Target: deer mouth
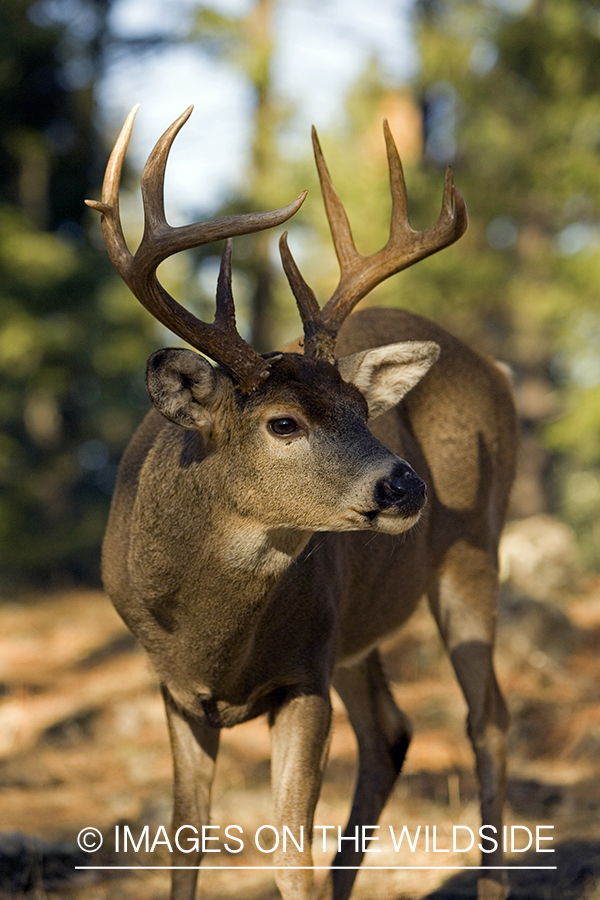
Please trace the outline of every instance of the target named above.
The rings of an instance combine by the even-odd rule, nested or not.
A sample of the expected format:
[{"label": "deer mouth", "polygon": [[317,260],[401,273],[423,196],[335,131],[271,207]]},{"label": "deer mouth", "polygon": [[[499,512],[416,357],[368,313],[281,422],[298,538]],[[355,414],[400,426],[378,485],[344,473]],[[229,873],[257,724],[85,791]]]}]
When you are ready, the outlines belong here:
[{"label": "deer mouth", "polygon": [[405,533],[414,527],[419,520],[421,511],[420,509],[412,513],[401,511],[396,508],[390,508],[386,510],[370,510],[362,514],[365,529],[373,532],[392,535],[397,535]]},{"label": "deer mouth", "polygon": [[410,523],[405,527],[411,527],[419,518],[424,504],[417,508],[409,510],[392,507],[383,510],[379,509],[375,510],[371,510],[361,513],[363,517],[369,524],[373,524],[380,520],[394,520],[399,519],[404,520]]},{"label": "deer mouth", "polygon": [[361,513],[369,522],[371,522],[378,516],[381,511],[382,510],[377,509],[376,510],[372,510],[365,512]]}]

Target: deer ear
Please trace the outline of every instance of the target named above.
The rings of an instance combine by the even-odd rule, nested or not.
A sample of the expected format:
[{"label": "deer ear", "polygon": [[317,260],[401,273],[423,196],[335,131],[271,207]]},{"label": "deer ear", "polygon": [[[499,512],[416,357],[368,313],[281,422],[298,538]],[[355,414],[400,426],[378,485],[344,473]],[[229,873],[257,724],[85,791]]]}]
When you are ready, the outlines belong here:
[{"label": "deer ear", "polygon": [[212,409],[222,390],[222,377],[205,358],[190,350],[184,349],[166,349],[155,352],[148,360],[146,374],[147,389],[156,408],[168,419],[185,428],[205,431],[212,426]]},{"label": "deer ear", "polygon": [[423,377],[439,357],[440,350],[439,345],[433,342],[407,341],[356,353],[338,360],[336,364],[344,380],[355,385],[364,395],[368,403],[370,417],[375,417],[382,414],[400,401]]}]

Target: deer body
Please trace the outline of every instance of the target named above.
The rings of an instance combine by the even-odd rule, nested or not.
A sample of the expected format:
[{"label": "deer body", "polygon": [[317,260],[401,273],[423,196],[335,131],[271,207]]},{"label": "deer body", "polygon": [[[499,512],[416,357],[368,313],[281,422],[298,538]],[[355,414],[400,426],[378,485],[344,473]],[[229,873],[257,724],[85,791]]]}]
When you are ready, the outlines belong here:
[{"label": "deer body", "polygon": [[[103,550],[103,580],[115,606],[151,657],[162,685],[174,758],[174,833],[185,824],[199,829],[209,821],[211,783],[221,729],[267,712],[272,736],[272,786],[277,825],[310,835],[328,746],[332,684],[346,705],[359,744],[359,776],[346,833],[353,836],[356,825],[375,825],[399,772],[410,740],[410,722],[395,704],[382,671],[377,646],[405,622],[423,594],[427,596],[469,707],[468,726],[482,792],[482,821],[500,833],[504,787],[506,710],[493,671],[498,544],[515,467],[516,419],[508,381],[499,368],[426,319],[398,310],[364,310],[341,322],[338,290],[322,314],[283,244],[282,257],[305,324],[305,357],[291,351],[261,359],[236,336],[230,356],[221,347],[220,325],[231,312],[226,251],[217,294],[218,310],[209,353],[226,355],[225,371],[187,350],[160,351],[148,360],[148,389],[156,407],[139,427],[122,461]],[[115,222],[116,194],[105,185],[101,210],[114,262],[142,300],[150,291],[164,321],[175,303],[153,279],[135,272]],[[317,157],[342,270],[343,293],[356,302],[366,291],[355,274],[357,263],[319,151]],[[313,890],[310,846],[275,857],[277,883],[284,900],[310,900]],[[346,841],[322,890],[323,900],[347,900],[363,854]],[[171,900],[194,900],[199,855],[175,850]],[[479,879],[478,900],[499,900],[506,895],[502,871]],[[440,246],[439,221],[434,234],[409,232],[421,256]],[[466,219],[451,211],[458,196],[444,200],[451,240],[464,230]],[[397,163],[388,143],[395,206],[403,205]],[[387,246],[378,265],[396,271],[398,249]],[[502,867],[502,850],[485,854],[484,866]],[[406,229],[394,223],[390,243],[407,240]],[[179,314],[177,332],[189,336]],[[331,348],[338,330],[335,366]]]}]

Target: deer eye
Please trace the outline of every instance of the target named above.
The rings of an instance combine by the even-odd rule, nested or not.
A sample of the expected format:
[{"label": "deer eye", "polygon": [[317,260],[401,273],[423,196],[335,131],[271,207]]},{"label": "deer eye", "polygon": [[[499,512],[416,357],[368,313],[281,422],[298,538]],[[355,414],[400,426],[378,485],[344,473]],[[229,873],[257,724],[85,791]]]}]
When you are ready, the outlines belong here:
[{"label": "deer eye", "polygon": [[269,420],[267,427],[272,434],[278,437],[288,437],[298,433],[302,430],[296,419],[289,417],[281,417]]}]

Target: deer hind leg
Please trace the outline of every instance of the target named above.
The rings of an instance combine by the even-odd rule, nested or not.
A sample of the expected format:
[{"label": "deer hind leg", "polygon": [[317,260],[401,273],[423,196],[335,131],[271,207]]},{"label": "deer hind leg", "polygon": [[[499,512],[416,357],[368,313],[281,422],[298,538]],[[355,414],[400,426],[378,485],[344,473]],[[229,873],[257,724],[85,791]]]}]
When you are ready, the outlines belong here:
[{"label": "deer hind leg", "polygon": [[[358,869],[334,868],[344,866],[359,867],[364,855],[362,826],[375,826],[401,769],[412,734],[411,724],[408,718],[395,704],[382,668],[379,652],[375,649],[359,664],[350,668],[339,668],[334,675],[333,684],[344,703],[357,738],[359,755],[357,782],[350,816],[344,834],[341,850],[337,853],[323,890],[322,900],[345,900],[350,894]],[[357,846],[355,840],[357,833],[359,837]]]},{"label": "deer hind leg", "polygon": [[[508,725],[507,709],[496,679],[493,660],[498,583],[495,557],[486,550],[461,542],[454,545],[448,553],[437,585],[429,594],[430,604],[468,706],[467,731],[474,750],[480,790],[482,825],[489,826],[484,833],[497,838],[497,849],[482,854],[481,866],[498,867],[503,866],[502,825],[506,783],[506,755],[505,736]],[[508,895],[506,872],[489,870],[478,881],[478,900],[504,900]],[[487,840],[484,845],[491,850],[493,843]]]},{"label": "deer hind leg", "polygon": [[[220,732],[190,717],[174,703],[167,689],[164,685],[162,689],[166,711],[172,750],[174,771],[174,802],[172,826],[172,866],[185,868],[174,868],[171,873],[171,900],[194,900],[201,852],[191,844],[192,852],[185,852],[187,840],[202,836],[202,826],[209,823],[211,788],[219,742]],[[176,833],[183,826],[192,826],[196,829],[195,833],[189,829],[183,829],[177,844]]]}]

